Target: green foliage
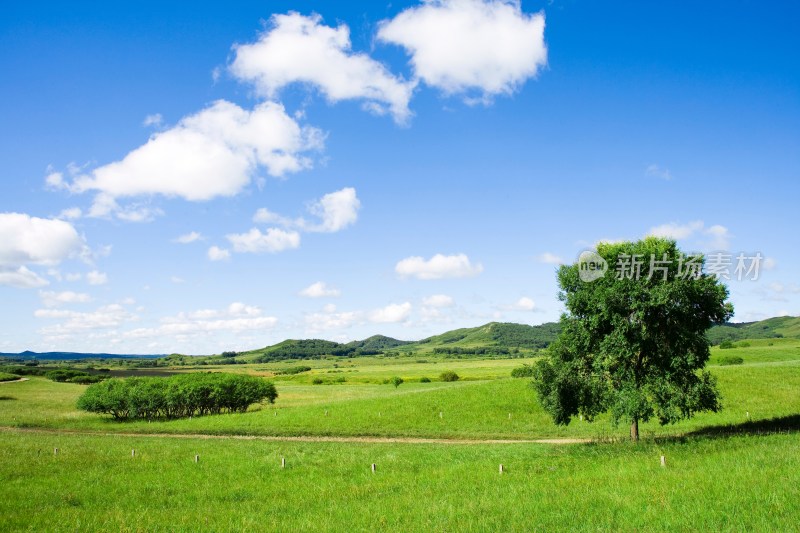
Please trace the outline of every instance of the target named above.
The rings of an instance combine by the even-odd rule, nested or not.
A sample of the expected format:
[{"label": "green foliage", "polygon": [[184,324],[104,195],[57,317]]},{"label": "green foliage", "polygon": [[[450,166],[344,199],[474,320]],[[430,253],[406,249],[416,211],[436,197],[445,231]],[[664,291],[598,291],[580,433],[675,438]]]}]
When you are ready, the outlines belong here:
[{"label": "green foliage", "polygon": [[324,383],[324,381],[323,379],[319,377],[316,377],[312,379],[312,384],[316,385],[320,385]]},{"label": "green foliage", "polygon": [[5,381],[13,381],[17,380],[21,377],[20,376],[13,374],[2,372],[0,372],[0,382]]},{"label": "green foliage", "polygon": [[[726,301],[729,291],[712,275],[680,276],[681,254],[674,241],[651,237],[637,242],[599,243],[597,251],[611,267],[604,277],[591,282],[581,281],[578,265],[564,265],[558,270],[559,296],[568,310],[561,318],[562,331],[558,339],[550,348],[549,356],[537,364],[534,384],[541,404],[557,424],[569,424],[573,416],[580,414],[590,421],[602,412],[610,412],[613,422],[624,420],[631,424],[631,436],[638,440],[638,423],[656,417],[661,424],[673,423],[702,411],[717,412],[720,408],[715,378],[703,369],[710,355],[706,332],[712,325],[729,319],[734,310]],[[660,272],[651,277],[617,276],[614,269],[619,257],[665,260],[666,280]]]},{"label": "green foliage", "polygon": [[192,373],[163,377],[135,377],[123,379],[115,378],[91,385],[77,401],[77,407],[82,410],[96,413],[109,414],[116,419],[142,418],[146,419],[165,418],[178,418],[228,412],[245,412],[251,404],[267,400],[272,404],[277,397],[277,392],[273,384],[258,377],[236,374],[214,373]]},{"label": "green foliage", "polygon": [[519,378],[534,377],[535,373],[535,368],[531,365],[527,365],[525,364],[520,367],[513,369],[510,375],[515,378]]},{"label": "green foliage", "polygon": [[222,352],[221,357],[226,358],[232,358],[237,356],[239,354],[235,351],[224,351],[226,352]]},{"label": "green foliage", "polygon": [[445,382],[454,382],[460,379],[459,375],[453,371],[446,371],[441,373],[439,377],[440,381]]},{"label": "green foliage", "polygon": [[404,381],[401,377],[397,376],[392,376],[394,377],[390,378],[390,383],[396,388],[400,386]]},{"label": "green foliage", "polygon": [[80,370],[65,368],[67,369],[58,369],[47,371],[44,376],[55,382],[65,382],[83,384],[97,383],[107,378],[105,375],[94,375]]},{"label": "green foliage", "polygon": [[291,366],[276,372],[276,374],[281,375],[294,375],[298,374],[312,370],[312,368],[308,366]]},{"label": "green foliage", "polygon": [[731,349],[735,347],[735,346],[732,341],[727,340],[722,342],[721,342],[719,346],[720,349]]},{"label": "green foliage", "polygon": [[556,323],[548,323],[537,326],[509,323],[493,323],[491,335],[494,341],[500,345],[510,347],[520,347],[534,349],[543,349],[550,345],[557,337],[561,328],[560,324]]},{"label": "green foliage", "polygon": [[424,376],[420,378],[419,382],[422,383],[430,383],[431,381],[431,379],[427,377]]},{"label": "green foliage", "polygon": [[724,366],[735,365],[739,365],[743,364],[744,360],[742,357],[736,356],[721,356],[717,358],[718,364]]}]

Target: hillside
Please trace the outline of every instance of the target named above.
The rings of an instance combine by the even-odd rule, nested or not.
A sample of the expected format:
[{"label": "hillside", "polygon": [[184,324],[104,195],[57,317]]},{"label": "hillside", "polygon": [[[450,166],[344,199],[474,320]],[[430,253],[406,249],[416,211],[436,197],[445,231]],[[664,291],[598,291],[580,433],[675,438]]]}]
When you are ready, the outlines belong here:
[{"label": "hillside", "polygon": [[730,323],[712,327],[707,335],[712,345],[717,345],[724,341],[737,341],[745,339],[788,338],[800,338],[800,317],[783,316],[771,318],[756,322]]}]

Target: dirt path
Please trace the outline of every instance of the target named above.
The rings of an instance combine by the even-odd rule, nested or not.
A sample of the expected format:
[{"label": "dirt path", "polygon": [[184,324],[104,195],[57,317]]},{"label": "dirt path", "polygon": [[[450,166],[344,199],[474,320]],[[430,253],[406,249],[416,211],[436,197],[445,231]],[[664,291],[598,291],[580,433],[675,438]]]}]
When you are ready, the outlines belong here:
[{"label": "dirt path", "polygon": [[28,378],[20,378],[16,380],[6,381],[0,381],[0,384],[17,383],[27,381],[30,379]]},{"label": "dirt path", "polygon": [[23,428],[0,426],[0,431],[8,433],[32,433],[56,435],[60,434],[73,435],[133,437],[187,439],[249,440],[256,440],[276,442],[320,442],[343,443],[394,444],[431,444],[456,445],[487,444],[491,445],[502,444],[545,444],[560,445],[590,443],[592,439],[561,438],[539,439],[456,439],[434,438],[399,437],[343,436],[277,436],[243,435],[184,434],[152,433],[102,432],[61,429],[35,428]]}]

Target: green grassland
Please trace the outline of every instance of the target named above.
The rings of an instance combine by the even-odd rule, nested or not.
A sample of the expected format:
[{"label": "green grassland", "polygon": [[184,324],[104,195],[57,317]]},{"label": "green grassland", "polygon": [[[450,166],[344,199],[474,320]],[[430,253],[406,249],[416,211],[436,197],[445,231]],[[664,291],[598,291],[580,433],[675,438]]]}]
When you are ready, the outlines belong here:
[{"label": "green grassland", "polygon": [[[0,432],[0,530],[63,531],[375,531],[531,531],[576,530],[668,531],[687,530],[732,531],[784,531],[794,528],[800,515],[800,440],[794,435],[681,439],[632,445],[627,443],[561,446],[509,444],[485,445],[286,443],[235,440],[30,434],[4,432]],[[666,456],[667,467],[660,467],[660,455]],[[280,468],[280,457],[286,458],[286,469]]]},{"label": "green grassland", "polygon": [[[725,409],[665,427],[653,422],[642,425],[642,443],[626,442],[627,427],[614,427],[606,416],[592,423],[576,419],[567,427],[555,426],[539,406],[527,379],[510,378],[511,370],[535,359],[486,357],[456,358],[431,354],[385,355],[312,359],[218,366],[176,367],[176,371],[243,372],[272,378],[280,394],[275,404],[254,405],[249,412],[175,420],[115,422],[107,417],[78,411],[74,403],[86,386],[37,377],[0,386],[0,530],[176,531],[343,530],[474,531],[507,530],[789,530],[800,521],[800,339],[768,338],[737,342],[733,349],[713,348],[709,368],[718,380]],[[591,444],[488,443],[488,439],[537,439],[541,438],[594,439]],[[353,438],[353,442],[304,442],[249,439],[245,436],[291,436]],[[460,443],[369,442],[370,437],[457,439]],[[456,371],[462,379],[451,383],[437,380],[443,370]],[[301,363],[312,370],[290,375],[280,373]],[[719,365],[725,356],[740,356],[743,364]],[[397,388],[384,382],[394,375],[407,381]],[[667,456],[667,468],[659,466],[660,455]],[[288,468],[280,469],[280,457],[286,457]]]}]

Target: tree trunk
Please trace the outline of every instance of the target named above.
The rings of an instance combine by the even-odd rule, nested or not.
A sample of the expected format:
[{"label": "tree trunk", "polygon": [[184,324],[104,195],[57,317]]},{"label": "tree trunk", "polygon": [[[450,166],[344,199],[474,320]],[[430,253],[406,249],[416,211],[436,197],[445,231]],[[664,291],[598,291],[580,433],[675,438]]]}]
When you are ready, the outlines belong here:
[{"label": "tree trunk", "polygon": [[639,435],[638,418],[634,418],[632,424],[631,423],[630,435],[632,440],[637,441],[639,440]]}]

